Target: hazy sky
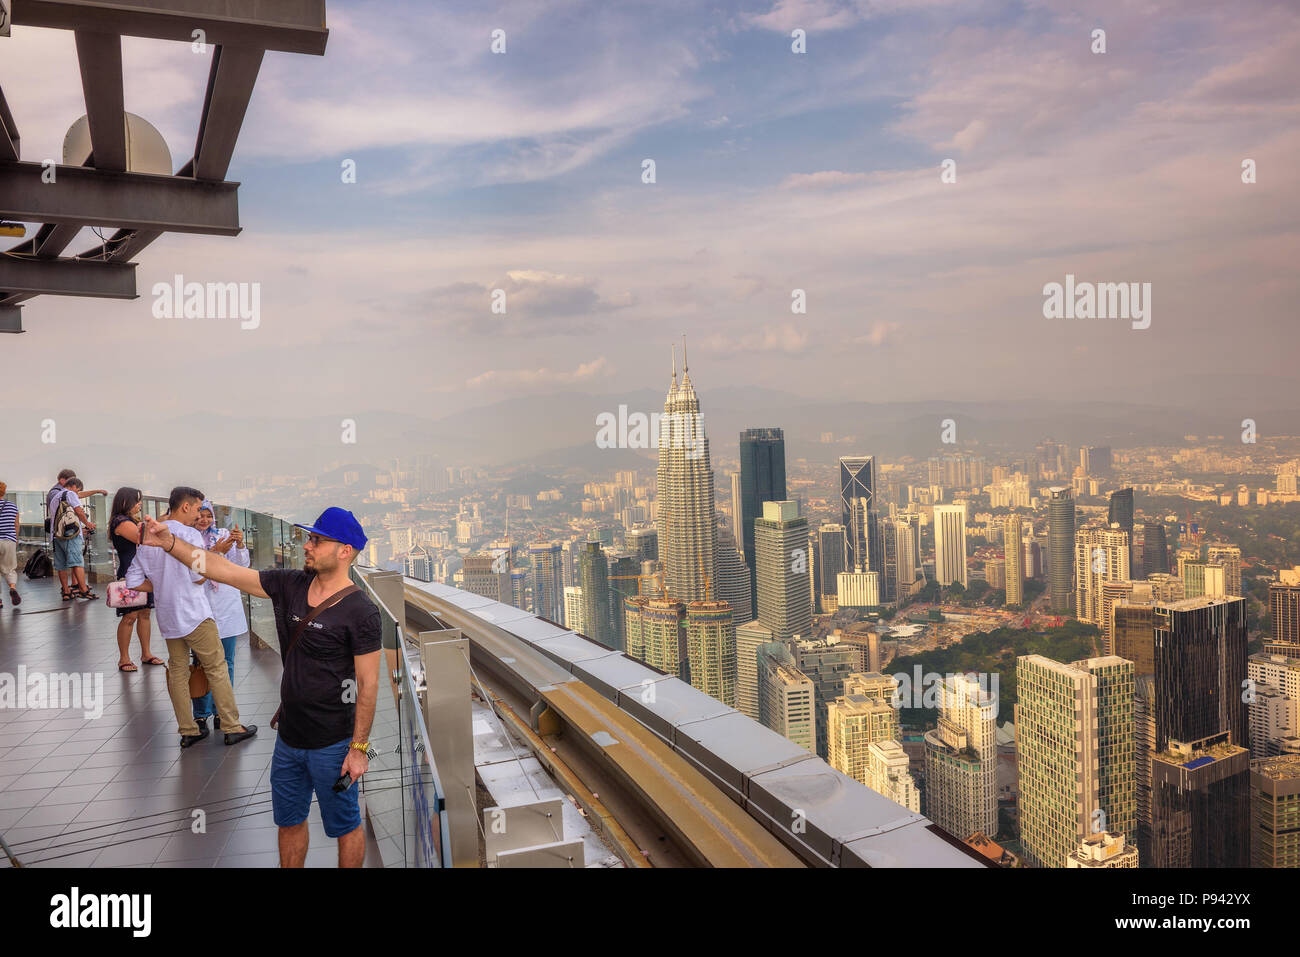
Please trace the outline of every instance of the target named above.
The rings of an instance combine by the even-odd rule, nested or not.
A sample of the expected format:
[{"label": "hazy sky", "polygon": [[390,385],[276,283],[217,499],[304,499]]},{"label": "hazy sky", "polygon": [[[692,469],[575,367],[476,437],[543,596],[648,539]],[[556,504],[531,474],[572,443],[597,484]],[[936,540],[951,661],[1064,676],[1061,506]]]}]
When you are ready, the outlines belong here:
[{"label": "hazy sky", "polygon": [[[455,3],[331,0],[325,57],[268,54],[228,178],[242,182],[240,237],[165,236],[139,257],[139,300],[130,303],[41,298],[25,306],[23,337],[0,336],[5,392],[21,447],[38,442],[37,417],[117,407],[132,421],[205,407],[267,416],[269,432],[283,415],[397,409],[433,415],[510,396],[578,389],[604,393],[667,385],[670,341],[687,332],[694,376],[706,404],[708,388],[759,382],[830,399],[1166,398],[1181,377],[1191,396],[1214,394],[1206,374],[1293,376],[1297,346],[1300,108],[1300,11],[1293,2],[1102,1],[1081,17],[1074,2],[894,2],[798,0],[746,4],[561,2]],[[0,79],[22,135],[24,160],[58,157],[64,131],[84,111],[71,33],[20,28],[0,43]],[[179,168],[191,155],[210,58],[184,44],[125,40],[127,108],[159,126]],[[1152,327],[1134,331],[1126,320],[1045,320],[1042,287],[1070,273],[1082,281],[1152,283]],[[179,272],[188,280],[261,283],[261,327],[242,331],[237,320],[154,319],[151,287]],[[57,342],[71,343],[84,365],[53,378],[47,360]],[[506,290],[507,314],[491,314],[491,289]],[[793,289],[806,290],[807,314],[791,314]],[[1243,159],[1256,160],[1258,183],[1241,183]],[[490,53],[492,30],[505,30],[506,54]],[[355,160],[358,183],[341,183],[341,163]],[[791,52],[793,29],[806,30],[806,54]],[[940,182],[943,160],[956,161],[956,183]],[[1091,53],[1095,28],[1105,29],[1107,53]],[[656,161],[656,184],[641,182],[645,158]]]}]

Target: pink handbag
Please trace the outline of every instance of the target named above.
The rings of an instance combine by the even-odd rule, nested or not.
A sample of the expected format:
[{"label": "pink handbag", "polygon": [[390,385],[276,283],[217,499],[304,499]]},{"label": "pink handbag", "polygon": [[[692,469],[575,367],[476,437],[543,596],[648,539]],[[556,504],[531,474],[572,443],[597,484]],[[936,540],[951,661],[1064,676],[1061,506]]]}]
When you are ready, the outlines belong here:
[{"label": "pink handbag", "polygon": [[119,580],[109,583],[107,587],[106,602],[109,607],[116,608],[141,608],[146,606],[148,601],[148,593],[129,588],[124,581]]}]

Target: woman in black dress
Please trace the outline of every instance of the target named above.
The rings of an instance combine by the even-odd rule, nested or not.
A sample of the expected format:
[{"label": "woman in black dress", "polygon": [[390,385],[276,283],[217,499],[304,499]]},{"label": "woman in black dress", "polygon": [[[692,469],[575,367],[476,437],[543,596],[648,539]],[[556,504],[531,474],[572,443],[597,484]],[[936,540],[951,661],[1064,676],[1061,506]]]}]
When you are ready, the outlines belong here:
[{"label": "woman in black dress", "polygon": [[[117,579],[124,579],[139,546],[141,529],[142,491],[131,487],[123,487],[116,492],[110,513],[109,539],[117,555]],[[164,661],[153,655],[150,650],[151,623],[150,611],[154,606],[154,595],[149,593],[147,606],[135,609],[121,608],[116,610],[120,620],[117,629],[117,638],[119,649],[119,671],[132,672],[139,670],[130,658],[129,649],[132,629],[135,628],[139,636],[144,663],[152,665],[165,665]]]}]

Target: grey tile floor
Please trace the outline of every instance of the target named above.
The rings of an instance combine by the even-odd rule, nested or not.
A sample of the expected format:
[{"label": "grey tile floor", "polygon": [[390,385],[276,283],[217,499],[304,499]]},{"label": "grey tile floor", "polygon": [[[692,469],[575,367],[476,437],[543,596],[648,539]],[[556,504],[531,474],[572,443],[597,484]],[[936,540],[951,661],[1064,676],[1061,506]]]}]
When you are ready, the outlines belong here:
[{"label": "grey tile floor", "polygon": [[[269,790],[269,766],[276,738],[268,723],[277,705],[281,668],[277,651],[251,649],[246,639],[235,651],[235,690],[242,721],[259,725],[257,737],[227,748],[219,732],[183,752],[166,686],[165,667],[142,665],[138,638],[132,638],[131,654],[139,672],[117,671],[116,615],[100,600],[62,603],[57,580],[33,582],[20,578],[21,607],[13,608],[5,589],[0,617],[0,834],[25,867],[273,867],[279,864]],[[102,677],[102,715],[86,717],[87,699],[72,707],[25,707],[34,703],[21,695],[6,697],[4,684],[14,689],[21,670],[32,674],[83,673]],[[314,800],[309,818],[310,842],[307,867],[331,867],[337,864],[336,842],[326,838]],[[367,866],[382,866],[368,826]],[[155,633],[151,651],[165,661],[166,645]],[[204,829],[194,832],[201,817]]]}]

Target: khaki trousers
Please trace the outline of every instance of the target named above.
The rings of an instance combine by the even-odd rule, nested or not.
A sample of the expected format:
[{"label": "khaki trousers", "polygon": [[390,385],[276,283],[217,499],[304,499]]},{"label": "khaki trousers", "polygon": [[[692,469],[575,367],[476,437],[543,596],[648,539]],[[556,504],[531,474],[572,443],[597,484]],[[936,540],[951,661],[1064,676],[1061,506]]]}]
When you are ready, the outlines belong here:
[{"label": "khaki trousers", "polygon": [[16,586],[17,580],[16,570],[17,566],[17,542],[6,539],[0,539],[0,578],[4,579],[11,588]]},{"label": "khaki trousers", "polygon": [[215,710],[221,721],[223,733],[243,730],[217,627],[213,619],[205,619],[191,634],[182,638],[166,640],[168,651],[167,681],[169,694],[178,720],[178,730],[181,735],[196,735],[200,732],[193,714],[193,705],[189,690],[190,650],[197,656],[208,679]]}]

